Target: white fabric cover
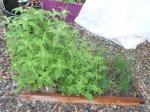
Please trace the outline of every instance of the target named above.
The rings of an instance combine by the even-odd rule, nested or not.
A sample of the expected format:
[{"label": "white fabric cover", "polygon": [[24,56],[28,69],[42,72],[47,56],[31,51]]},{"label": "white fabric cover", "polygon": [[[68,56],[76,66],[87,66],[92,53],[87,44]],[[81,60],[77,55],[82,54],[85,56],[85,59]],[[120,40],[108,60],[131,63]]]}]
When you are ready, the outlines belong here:
[{"label": "white fabric cover", "polygon": [[95,34],[103,37],[113,41],[114,42],[122,46],[127,49],[134,48],[139,44],[145,41],[146,40],[150,41],[150,0],[86,0],[86,1],[81,10],[78,16],[75,20],[76,24],[77,23],[91,32]]}]

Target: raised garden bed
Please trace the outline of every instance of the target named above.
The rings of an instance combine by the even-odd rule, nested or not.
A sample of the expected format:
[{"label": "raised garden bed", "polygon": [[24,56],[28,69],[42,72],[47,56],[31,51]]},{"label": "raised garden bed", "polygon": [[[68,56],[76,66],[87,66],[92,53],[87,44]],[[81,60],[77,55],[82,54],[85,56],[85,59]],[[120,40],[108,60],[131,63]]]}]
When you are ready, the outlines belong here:
[{"label": "raised garden bed", "polygon": [[[95,52],[94,46],[91,47],[84,38],[78,38],[78,31],[71,26],[67,25],[64,21],[60,20],[59,17],[63,17],[63,13],[54,11],[48,12],[41,10],[36,10],[32,8],[22,10],[19,20],[16,16],[13,20],[10,18],[6,18],[6,24],[8,27],[6,34],[7,47],[8,49],[11,61],[11,70],[15,70],[19,74],[12,78],[17,81],[18,85],[18,90],[39,91],[44,88],[45,91],[50,87],[58,88],[56,92],[66,95],[66,97],[61,96],[57,94],[45,93],[40,94],[38,93],[23,93],[21,97],[27,99],[35,100],[36,97],[39,101],[41,97],[46,100],[48,96],[51,100],[52,96],[55,103],[59,99],[65,103],[70,102],[65,98],[70,98],[75,99],[73,103],[78,103],[83,101],[83,103],[102,104],[103,101],[105,105],[106,104],[127,105],[138,105],[143,103],[143,100],[140,98],[133,98],[125,97],[127,98],[115,97],[99,96],[106,92],[104,91],[109,89],[122,90],[127,90],[130,82],[130,76],[129,78],[130,70],[128,65],[128,61],[125,57],[121,58],[116,58],[112,60],[103,57],[104,53],[100,50],[103,48],[98,48]],[[73,95],[86,97],[88,100],[82,97],[74,97]],[[38,17],[35,15],[38,14]]]},{"label": "raised garden bed", "polygon": [[34,93],[36,92],[33,92],[29,93],[22,93],[20,96],[21,99],[24,100],[43,101],[42,102],[46,101],[54,103],[62,103],[79,104],[92,104],[96,105],[94,104],[110,105],[118,105],[129,106],[133,106],[140,105],[144,103],[144,100],[142,98],[130,97],[126,97],[110,96],[95,96],[94,95],[93,100],[89,101],[90,100],[85,99],[85,97],[77,96],[63,96],[59,94],[55,93],[49,93],[43,92],[45,93],[38,92]]}]

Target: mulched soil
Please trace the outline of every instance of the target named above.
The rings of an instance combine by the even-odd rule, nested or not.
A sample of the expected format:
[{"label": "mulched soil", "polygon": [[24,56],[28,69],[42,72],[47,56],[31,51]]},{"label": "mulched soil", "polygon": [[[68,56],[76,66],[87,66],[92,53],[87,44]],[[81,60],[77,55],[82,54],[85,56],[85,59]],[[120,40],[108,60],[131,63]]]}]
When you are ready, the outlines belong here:
[{"label": "mulched soil", "polygon": [[[21,101],[18,96],[19,95],[15,92],[16,86],[17,86],[15,82],[11,80],[11,76],[15,73],[11,73],[7,72],[7,67],[9,66],[9,62],[7,52],[5,46],[5,42],[3,36],[5,30],[2,26],[0,29],[0,112],[150,112],[150,81],[149,83],[150,77],[150,43],[146,42],[138,46],[137,49],[133,50],[126,50],[112,42],[106,40],[100,37],[98,37],[90,33],[77,25],[75,25],[79,30],[80,28],[80,34],[86,36],[90,41],[98,43],[98,45],[106,48],[109,52],[108,56],[111,55],[115,55],[116,53],[120,53],[127,56],[131,57],[134,61],[133,69],[133,76],[136,80],[136,85],[138,85],[138,90],[141,94],[146,100],[146,104],[139,106],[128,106],[128,107],[112,105],[113,106],[105,105],[83,105],[75,104],[77,105],[69,104],[55,104],[47,102],[31,101]],[[1,20],[1,15],[0,18]]]}]

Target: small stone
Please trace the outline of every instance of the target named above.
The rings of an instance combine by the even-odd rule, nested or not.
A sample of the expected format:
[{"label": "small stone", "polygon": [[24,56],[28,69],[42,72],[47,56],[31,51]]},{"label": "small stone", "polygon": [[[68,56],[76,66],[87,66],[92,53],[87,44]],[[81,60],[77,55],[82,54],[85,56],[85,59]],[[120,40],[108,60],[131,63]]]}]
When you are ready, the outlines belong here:
[{"label": "small stone", "polygon": [[114,105],[113,104],[113,108],[116,108],[118,106]]}]

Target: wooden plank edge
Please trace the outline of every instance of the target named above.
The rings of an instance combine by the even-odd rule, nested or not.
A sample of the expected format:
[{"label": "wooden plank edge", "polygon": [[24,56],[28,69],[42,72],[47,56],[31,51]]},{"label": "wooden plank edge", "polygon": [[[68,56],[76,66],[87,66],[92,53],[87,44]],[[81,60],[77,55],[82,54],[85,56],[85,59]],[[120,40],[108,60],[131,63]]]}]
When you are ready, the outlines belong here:
[{"label": "wooden plank edge", "polygon": [[95,96],[94,95],[93,100],[90,101],[85,98],[86,97],[78,96],[61,96],[60,94],[54,93],[45,93],[36,92],[32,93],[22,93],[20,96],[21,100],[25,100],[42,101],[46,101],[54,103],[62,103],[79,104],[94,104],[111,105],[116,105],[131,106],[135,106],[140,105],[142,104],[146,102],[141,98],[137,97],[126,97],[110,96]]}]

